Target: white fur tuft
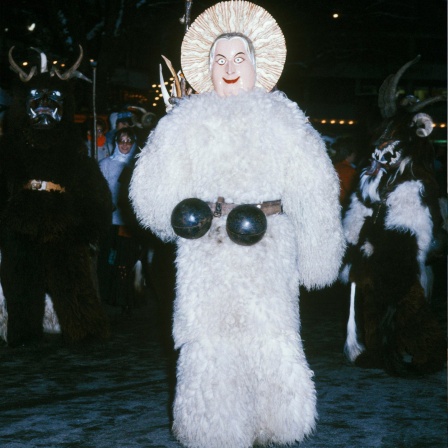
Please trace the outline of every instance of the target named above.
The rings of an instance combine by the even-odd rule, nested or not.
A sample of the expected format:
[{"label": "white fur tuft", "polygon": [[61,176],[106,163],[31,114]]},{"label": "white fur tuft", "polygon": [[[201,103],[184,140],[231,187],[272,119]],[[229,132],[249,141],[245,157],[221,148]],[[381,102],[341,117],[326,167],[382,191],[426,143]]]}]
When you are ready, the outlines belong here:
[{"label": "white fur tuft", "polygon": [[356,284],[351,282],[350,308],[349,319],[347,325],[347,336],[344,348],[344,352],[348,359],[353,363],[359,355],[365,350],[364,344],[359,343],[357,337],[357,331],[355,317],[355,300]]},{"label": "white fur tuft", "polygon": [[419,263],[420,273],[420,283],[425,290],[428,290],[428,282],[425,264],[427,255],[432,241],[433,224],[429,208],[423,204],[421,198],[424,193],[424,187],[422,181],[408,181],[397,186],[389,195],[387,199],[388,212],[386,217],[385,224],[386,228],[400,231],[407,230],[416,237],[418,246],[418,253],[417,258]]},{"label": "white fur tuft", "polygon": [[346,284],[349,282],[349,277],[351,266],[351,264],[345,264],[341,270],[338,278],[341,283]]},{"label": "white fur tuft", "polygon": [[349,210],[347,212],[343,221],[344,233],[347,242],[352,245],[356,245],[358,242],[359,236],[361,229],[364,224],[366,218],[373,215],[372,209],[367,207],[360,202],[354,192],[351,197],[351,202]]},{"label": "white fur tuft", "polygon": [[360,249],[364,255],[366,257],[370,257],[373,255],[374,251],[374,246],[367,240],[366,240]]},{"label": "white fur tuft", "polygon": [[[60,333],[61,331],[58,319],[54,310],[52,301],[50,297],[46,294],[45,301],[45,309],[43,323],[43,331],[46,333]],[[6,306],[6,303],[1,284],[0,285],[0,338],[7,342],[7,332],[8,314]]]},{"label": "white fur tuft", "polygon": [[383,169],[379,169],[381,170],[374,176],[369,175],[365,174],[366,169],[362,174],[360,180],[360,187],[362,198],[365,200],[369,199],[373,202],[379,202],[380,200],[379,192],[378,187],[380,183],[381,179],[384,174]]},{"label": "white fur tuft", "polygon": [[134,287],[135,291],[140,292],[142,291],[144,284],[144,280],[142,263],[139,259],[134,266],[133,270],[134,272]]}]

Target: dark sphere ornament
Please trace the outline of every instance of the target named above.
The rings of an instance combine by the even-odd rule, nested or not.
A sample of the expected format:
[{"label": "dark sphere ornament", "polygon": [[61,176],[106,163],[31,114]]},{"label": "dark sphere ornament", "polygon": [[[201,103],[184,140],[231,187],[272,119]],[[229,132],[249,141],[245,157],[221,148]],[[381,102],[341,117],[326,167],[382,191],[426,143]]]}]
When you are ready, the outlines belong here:
[{"label": "dark sphere ornament", "polygon": [[227,232],[231,240],[237,244],[247,246],[255,244],[262,239],[267,229],[267,219],[264,213],[260,209],[253,205],[241,205],[236,207],[229,213],[226,226]]},{"label": "dark sphere ornament", "polygon": [[210,228],[213,217],[211,210],[207,203],[197,198],[190,198],[182,201],[174,208],[171,217],[171,224],[175,233],[179,236],[186,239],[196,239],[202,237]]}]

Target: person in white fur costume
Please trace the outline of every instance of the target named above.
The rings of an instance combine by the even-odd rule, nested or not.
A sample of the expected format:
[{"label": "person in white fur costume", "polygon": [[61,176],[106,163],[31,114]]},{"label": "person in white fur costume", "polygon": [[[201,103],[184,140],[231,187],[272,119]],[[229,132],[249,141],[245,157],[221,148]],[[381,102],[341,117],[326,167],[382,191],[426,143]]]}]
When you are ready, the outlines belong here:
[{"label": "person in white fur costume", "polygon": [[[130,196],[140,222],[165,241],[177,241],[177,273],[173,328],[175,347],[180,350],[177,368],[177,382],[173,413],[173,432],[181,443],[191,448],[243,448],[258,444],[289,444],[302,440],[314,430],[317,416],[313,374],[306,360],[300,334],[299,303],[299,284],[311,289],[328,285],[336,279],[344,249],[338,201],[339,183],[326,152],[324,143],[297,105],[278,92],[270,92],[281,74],[286,54],[284,38],[274,19],[262,8],[246,1],[221,2],[205,11],[189,28],[182,45],[182,68],[188,82],[199,94],[186,98],[159,122],[139,157],[131,183]],[[226,229],[228,212],[240,204],[255,204],[268,215],[266,233],[256,244],[240,245],[231,240]],[[205,235],[188,239],[177,236],[171,224],[173,210],[182,200],[196,198],[207,203],[215,214]]]}]

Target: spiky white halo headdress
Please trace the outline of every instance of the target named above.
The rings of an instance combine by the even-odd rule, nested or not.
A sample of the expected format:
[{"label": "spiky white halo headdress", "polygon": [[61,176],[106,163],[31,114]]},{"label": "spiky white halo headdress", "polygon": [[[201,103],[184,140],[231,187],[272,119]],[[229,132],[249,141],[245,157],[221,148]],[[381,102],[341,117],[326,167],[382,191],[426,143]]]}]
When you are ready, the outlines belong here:
[{"label": "spiky white halo headdress", "polygon": [[218,3],[204,11],[193,23],[185,35],[181,49],[181,63],[183,72],[190,85],[199,93],[213,91],[213,86],[210,73],[209,62],[210,49],[218,36],[227,33],[235,32],[240,33],[248,37],[254,45],[257,71],[256,86],[269,91],[275,86],[282,73],[286,57],[286,46],[283,33],[273,17],[263,8],[247,1],[239,0],[232,0]]}]

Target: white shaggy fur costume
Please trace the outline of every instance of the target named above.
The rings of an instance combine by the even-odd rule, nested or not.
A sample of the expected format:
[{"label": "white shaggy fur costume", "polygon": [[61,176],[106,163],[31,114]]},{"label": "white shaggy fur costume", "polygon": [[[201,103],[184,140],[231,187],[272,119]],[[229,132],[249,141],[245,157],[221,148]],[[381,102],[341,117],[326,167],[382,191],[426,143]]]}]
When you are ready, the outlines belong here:
[{"label": "white shaggy fur costume", "polygon": [[[131,184],[130,195],[141,223],[166,241],[177,240],[177,294],[174,313],[174,345],[180,352],[177,369],[177,387],[174,405],[174,433],[185,446],[200,448],[245,448],[253,445],[275,443],[286,444],[301,440],[313,431],[317,414],[313,373],[308,366],[301,341],[298,297],[300,284],[308,288],[321,287],[331,284],[337,276],[344,247],[338,206],[339,183],[321,139],[298,106],[279,92],[268,93],[257,89],[227,98],[210,93],[190,96],[160,121],[139,157]],[[214,218],[209,232],[201,238],[193,240],[177,238],[170,224],[171,212],[182,199],[195,197],[213,203],[220,195],[234,204],[247,204],[282,199],[284,213],[268,217],[267,231],[263,239],[253,246],[241,246],[232,242],[226,232],[226,216]]]}]

